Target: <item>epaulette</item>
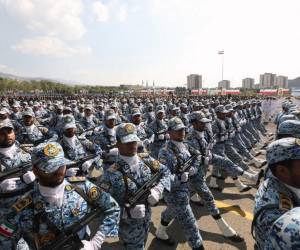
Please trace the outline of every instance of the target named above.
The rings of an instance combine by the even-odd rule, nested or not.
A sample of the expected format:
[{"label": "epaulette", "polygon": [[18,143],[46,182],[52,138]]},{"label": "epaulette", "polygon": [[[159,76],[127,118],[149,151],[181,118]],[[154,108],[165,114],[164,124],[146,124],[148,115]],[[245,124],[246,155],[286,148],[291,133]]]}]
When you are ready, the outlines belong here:
[{"label": "epaulette", "polygon": [[33,200],[32,202],[32,197],[29,193],[28,195],[22,197],[16,202],[12,205],[12,207],[16,213],[18,213],[24,209],[25,208],[32,204]]},{"label": "epaulette", "polygon": [[291,199],[287,196],[281,193],[279,193],[279,209],[284,211],[288,211],[292,209],[293,207],[293,203]]},{"label": "epaulette", "polygon": [[114,163],[114,164],[111,165],[107,170],[107,171],[111,173],[116,172],[119,168],[119,166],[118,165]]},{"label": "epaulette", "polygon": [[73,177],[69,177],[67,178],[68,182],[72,183],[85,182],[86,181],[86,177],[82,176],[71,176]]}]

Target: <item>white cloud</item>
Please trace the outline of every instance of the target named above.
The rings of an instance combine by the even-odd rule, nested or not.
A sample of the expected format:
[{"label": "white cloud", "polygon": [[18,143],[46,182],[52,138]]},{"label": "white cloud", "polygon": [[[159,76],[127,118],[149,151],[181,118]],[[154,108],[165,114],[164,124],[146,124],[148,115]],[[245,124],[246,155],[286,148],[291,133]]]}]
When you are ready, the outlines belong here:
[{"label": "white cloud", "polygon": [[26,28],[35,31],[43,33],[45,35],[56,36],[60,36],[65,39],[72,40],[80,39],[85,33],[86,29],[81,19],[84,7],[82,0],[8,0],[0,0],[0,4],[2,4],[11,15],[19,19]]},{"label": "white cloud", "polygon": [[92,10],[95,16],[96,20],[100,22],[104,22],[108,21],[109,17],[109,11],[108,6],[105,5],[99,1],[97,1],[92,3]]},{"label": "white cloud", "polygon": [[21,53],[34,55],[39,56],[50,56],[57,57],[62,58],[60,57],[77,56],[85,56],[91,53],[91,48],[87,47],[77,46],[72,47],[68,45],[58,38],[54,37],[46,36],[39,36],[41,37],[30,38],[26,38],[22,39],[20,43],[12,46],[12,49]]},{"label": "white cloud", "polygon": [[122,22],[126,21],[126,20],[128,16],[128,11],[126,7],[127,6],[122,5],[121,7],[120,5],[117,15],[119,21]]}]

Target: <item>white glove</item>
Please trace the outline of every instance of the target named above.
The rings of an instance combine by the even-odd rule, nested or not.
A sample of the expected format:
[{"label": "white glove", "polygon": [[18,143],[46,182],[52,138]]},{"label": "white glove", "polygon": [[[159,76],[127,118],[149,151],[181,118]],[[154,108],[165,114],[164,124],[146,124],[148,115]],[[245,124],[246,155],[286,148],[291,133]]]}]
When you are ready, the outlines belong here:
[{"label": "white glove", "polygon": [[207,155],[204,159],[204,163],[205,165],[209,165],[210,159]]},{"label": "white glove", "polygon": [[160,134],[159,136],[158,134],[158,139],[160,140],[164,140],[165,137],[164,134]]},{"label": "white glove", "polygon": [[224,141],[225,139],[224,135],[223,137],[222,135],[220,138],[220,141]]},{"label": "white glove", "polygon": [[110,150],[107,155],[112,156],[117,156],[119,152],[118,149],[119,148],[114,148],[110,149]]},{"label": "white glove", "polygon": [[165,135],[166,140],[169,140],[170,138],[169,134],[167,132]]},{"label": "white glove", "polygon": [[35,181],[36,177],[32,171],[27,171],[23,176],[23,178],[22,176],[24,182],[27,184],[29,184]]},{"label": "white glove", "polygon": [[96,250],[101,249],[101,246],[105,239],[105,234],[104,236],[101,232],[97,232],[94,237],[90,241],[82,240],[83,248],[79,249],[82,250]]},{"label": "white glove", "polygon": [[228,135],[227,134],[224,136],[224,140],[227,140],[228,139]]},{"label": "white glove", "polygon": [[82,170],[83,172],[87,172],[92,165],[95,159],[91,159],[86,161],[82,164]]},{"label": "white glove", "polygon": [[68,177],[76,176],[78,171],[79,171],[79,168],[69,168],[68,170],[67,168],[66,175]]},{"label": "white glove", "polygon": [[238,130],[239,133],[241,131],[241,127],[238,127],[237,131]]},{"label": "white glove", "polygon": [[182,173],[180,178],[182,183],[187,182],[188,181],[189,173],[187,172],[183,172],[185,173]]},{"label": "white glove", "polygon": [[155,187],[151,189],[150,192],[151,193],[148,197],[148,203],[152,206],[153,206],[158,203],[162,195],[161,192],[162,191],[158,188]]},{"label": "white glove", "polygon": [[21,179],[19,178],[10,178],[5,180],[0,183],[0,187],[1,191],[14,191],[17,187],[17,186],[16,182]]},{"label": "white glove", "polygon": [[188,174],[191,176],[193,176],[198,172],[198,168],[194,167],[191,167],[189,170]]},{"label": "white glove", "polygon": [[234,138],[235,134],[234,130],[233,132],[231,132],[229,137],[232,138]]},{"label": "white glove", "polygon": [[[131,218],[136,219],[141,219],[145,217],[145,210],[146,212],[145,206],[144,204],[140,204],[130,209],[130,212]],[[124,219],[128,218],[126,210],[124,209],[123,215],[122,218]]]}]

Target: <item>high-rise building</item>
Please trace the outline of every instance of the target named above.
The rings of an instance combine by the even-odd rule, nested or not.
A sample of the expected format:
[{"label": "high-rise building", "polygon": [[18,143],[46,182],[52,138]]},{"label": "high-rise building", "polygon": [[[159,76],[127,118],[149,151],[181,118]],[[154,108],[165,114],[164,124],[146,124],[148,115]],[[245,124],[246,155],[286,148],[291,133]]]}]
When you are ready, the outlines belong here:
[{"label": "high-rise building", "polygon": [[273,87],[275,86],[275,82],[276,74],[269,73],[265,73],[260,75],[260,88],[268,88]]},{"label": "high-rise building", "polygon": [[282,88],[288,88],[288,77],[286,76],[277,76],[275,79],[275,85]]},{"label": "high-rise building", "polygon": [[254,87],[254,79],[252,78],[246,78],[242,80],[242,88],[247,89],[253,89]]},{"label": "high-rise building", "polygon": [[201,89],[202,87],[202,75],[194,74],[192,74],[187,76],[187,88],[191,90],[194,89]]},{"label": "high-rise building", "polygon": [[230,81],[228,80],[223,80],[218,83],[218,88],[230,89]]}]

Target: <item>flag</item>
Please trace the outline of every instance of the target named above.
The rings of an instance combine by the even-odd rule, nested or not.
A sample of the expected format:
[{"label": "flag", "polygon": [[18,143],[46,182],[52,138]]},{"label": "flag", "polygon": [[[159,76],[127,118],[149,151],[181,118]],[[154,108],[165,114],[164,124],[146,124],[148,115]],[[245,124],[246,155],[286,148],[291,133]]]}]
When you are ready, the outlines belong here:
[{"label": "flag", "polygon": [[220,55],[223,55],[224,54],[224,50],[220,51],[218,51],[219,56]]},{"label": "flag", "polygon": [[6,222],[2,222],[0,226],[0,234],[6,237],[11,237],[16,229],[14,226]]}]

